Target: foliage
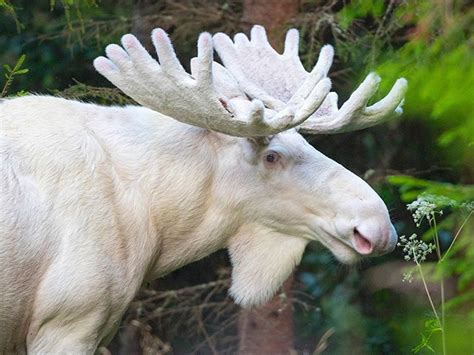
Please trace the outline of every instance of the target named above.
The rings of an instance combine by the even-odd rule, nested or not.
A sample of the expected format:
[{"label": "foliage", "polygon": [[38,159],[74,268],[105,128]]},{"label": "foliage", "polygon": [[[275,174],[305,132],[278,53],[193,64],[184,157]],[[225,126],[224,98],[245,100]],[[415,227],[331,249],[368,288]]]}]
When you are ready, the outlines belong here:
[{"label": "foliage", "polygon": [[[15,76],[22,75],[28,73],[29,69],[25,68],[21,68],[26,58],[26,55],[22,54],[19,58],[12,69],[8,64],[3,64],[3,68],[5,72],[4,76],[6,80],[0,93],[0,98],[6,96],[9,89],[15,77]],[[24,95],[24,92],[20,92],[16,95]]]},{"label": "foliage", "polygon": [[376,18],[380,17],[384,14],[385,2],[382,0],[373,0],[367,1],[361,0],[357,0],[349,3],[340,10],[337,14],[338,22],[342,29],[346,30],[359,18],[363,18],[369,16]]},{"label": "foliage", "polygon": [[387,177],[387,181],[391,184],[399,187],[400,189],[401,197],[403,201],[412,201],[422,194],[431,195],[439,200],[432,202],[435,202],[437,206],[446,207],[449,205],[452,207],[460,207],[463,203],[468,204],[474,200],[474,185],[465,185],[440,182],[426,180],[404,175],[393,175]]},{"label": "foliage", "polygon": [[383,62],[377,66],[377,71],[384,77],[392,80],[400,76],[405,76],[410,83],[405,108],[407,116],[427,120],[439,131],[438,144],[443,147],[448,158],[461,163],[474,157],[473,139],[474,135],[474,100],[474,63],[466,58],[472,58],[474,54],[473,30],[474,16],[474,8],[463,1],[453,1],[451,9],[446,10],[444,2],[412,1],[397,9],[394,15],[407,26],[413,27],[408,34],[409,41],[396,51],[390,51],[382,56]]},{"label": "foliage", "polygon": [[14,21],[16,26],[16,29],[19,33],[24,27],[19,21],[14,7],[10,4],[8,0],[0,0],[0,10],[2,10],[8,14]]},{"label": "foliage", "polygon": [[108,105],[119,104],[119,105],[136,104],[133,100],[124,94],[117,88],[101,87],[96,87],[92,86],[76,81],[75,82],[77,83],[62,91],[58,90],[54,91],[55,94],[62,97],[70,99],[83,100],[92,100],[99,103]]}]

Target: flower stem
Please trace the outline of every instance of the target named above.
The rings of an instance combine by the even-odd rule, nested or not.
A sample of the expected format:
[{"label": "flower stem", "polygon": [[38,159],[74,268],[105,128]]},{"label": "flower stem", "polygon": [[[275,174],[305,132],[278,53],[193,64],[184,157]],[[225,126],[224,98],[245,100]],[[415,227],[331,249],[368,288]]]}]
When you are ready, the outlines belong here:
[{"label": "flower stem", "polygon": [[445,314],[445,301],[444,278],[444,273],[443,266],[441,263],[442,258],[441,253],[439,237],[437,227],[436,219],[433,215],[433,224],[434,232],[434,236],[436,243],[436,247],[438,259],[438,266],[440,266],[440,280],[441,302],[441,322],[440,324],[442,332],[441,331],[442,340],[442,344],[443,354],[446,355],[446,349]]},{"label": "flower stem", "polygon": [[459,229],[453,239],[450,245],[442,257],[440,261],[441,263],[445,259],[453,246],[463,228],[471,216],[474,211],[471,211],[461,225]]},{"label": "flower stem", "polygon": [[438,322],[441,328],[441,322],[435,307],[428,288],[427,285],[421,265],[418,261],[415,252],[414,255],[414,260],[417,266],[418,270],[419,273],[422,280],[423,285],[430,304],[435,317]]}]

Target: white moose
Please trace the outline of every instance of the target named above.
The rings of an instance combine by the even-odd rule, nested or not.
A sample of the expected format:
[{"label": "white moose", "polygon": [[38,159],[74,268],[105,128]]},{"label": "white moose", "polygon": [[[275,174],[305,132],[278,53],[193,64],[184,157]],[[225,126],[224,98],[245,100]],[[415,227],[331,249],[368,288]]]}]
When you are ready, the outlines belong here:
[{"label": "white moose", "polygon": [[[122,39],[122,46],[110,45],[106,48],[107,58],[99,57],[94,61],[95,69],[144,107],[105,107],[55,97],[31,96],[3,100],[0,104],[0,353],[92,353],[112,338],[127,307],[142,284],[147,280],[159,277],[222,248],[228,248],[233,266],[230,294],[244,307],[260,304],[272,297],[300,260],[306,245],[315,240],[329,248],[340,261],[351,264],[362,255],[378,255],[392,250],[397,239],[385,205],[367,183],[310,146],[299,133],[318,134],[343,132],[370,127],[399,113],[407,82],[400,78],[386,97],[374,105],[365,107],[381,79],[371,73],[342,107],[337,108],[337,95],[331,92],[327,74],[333,58],[333,47],[324,46],[312,72],[305,71],[298,57],[298,32],[292,28],[287,34],[284,53],[280,55],[269,45],[263,27],[254,26],[250,39],[239,33],[233,41],[224,34],[201,34],[198,43],[198,56],[192,62],[192,75],[186,73],[177,59],[169,39],[163,30],[155,29],[151,35],[159,57],[159,63],[150,56],[133,35],[127,34]],[[213,62],[213,47],[222,59],[224,66]]]}]

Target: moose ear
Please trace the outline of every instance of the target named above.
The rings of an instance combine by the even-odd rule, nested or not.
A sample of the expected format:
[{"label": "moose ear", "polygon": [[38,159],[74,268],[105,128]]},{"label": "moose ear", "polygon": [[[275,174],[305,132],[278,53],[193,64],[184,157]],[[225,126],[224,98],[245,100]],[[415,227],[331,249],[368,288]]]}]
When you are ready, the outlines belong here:
[{"label": "moose ear", "polygon": [[228,247],[233,268],[232,273],[232,284],[229,292],[236,302],[243,307],[248,307],[260,305],[266,302],[274,295],[291,273],[296,265],[301,261],[301,257],[308,242],[304,239],[280,234],[266,228],[258,227],[242,230],[231,239]]}]

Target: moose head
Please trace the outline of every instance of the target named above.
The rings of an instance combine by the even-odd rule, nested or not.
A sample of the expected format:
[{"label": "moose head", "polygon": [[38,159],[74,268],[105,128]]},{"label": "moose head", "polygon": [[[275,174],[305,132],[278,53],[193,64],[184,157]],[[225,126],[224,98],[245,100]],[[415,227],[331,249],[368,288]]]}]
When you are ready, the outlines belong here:
[{"label": "moose head", "polygon": [[[366,105],[377,89],[380,78],[372,72],[339,109],[337,93],[330,92],[331,83],[327,75],[333,59],[333,48],[327,45],[322,48],[317,63],[309,73],[305,70],[298,56],[299,31],[292,29],[287,32],[283,55],[270,46],[263,26],[253,26],[250,38],[239,32],[232,41],[226,34],[201,34],[198,41],[198,56],[191,61],[191,75],[186,72],[177,59],[167,34],[161,29],[153,30],[152,39],[157,51],[159,63],[151,57],[134,36],[124,35],[121,46],[109,45],[106,50],[108,58],[100,57],[94,61],[95,68],[116,86],[139,103],[189,125],[203,128],[215,135],[216,155],[213,198],[228,215],[229,222],[222,234],[230,237],[225,241],[230,251],[233,268],[231,293],[239,304],[246,305],[262,303],[272,296],[300,260],[308,241],[320,241],[343,263],[353,263],[363,256],[379,255],[391,251],[396,244],[397,236],[384,203],[367,183],[308,144],[301,134],[331,134],[362,129],[378,124],[400,113],[406,85],[406,79],[399,79],[386,97],[371,106]],[[213,61],[213,47],[218,52],[224,66]]]}]

